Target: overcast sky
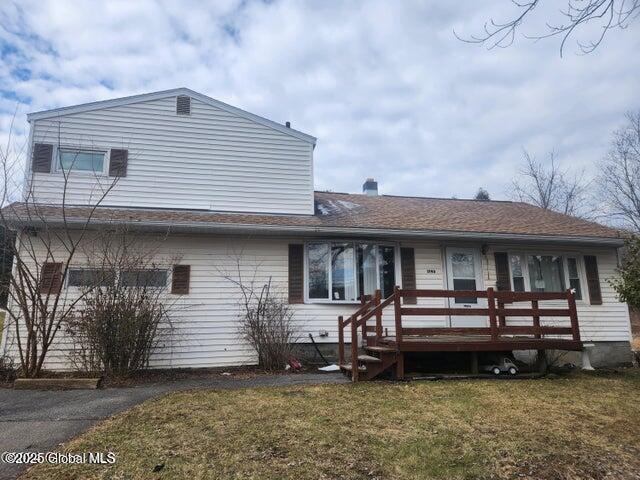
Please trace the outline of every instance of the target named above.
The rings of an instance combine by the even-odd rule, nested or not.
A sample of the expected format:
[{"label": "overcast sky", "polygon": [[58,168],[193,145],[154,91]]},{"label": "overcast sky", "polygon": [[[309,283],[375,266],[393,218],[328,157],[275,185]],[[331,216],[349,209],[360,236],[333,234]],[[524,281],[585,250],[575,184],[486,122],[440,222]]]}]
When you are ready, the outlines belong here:
[{"label": "overcast sky", "polygon": [[[223,1],[209,2],[130,0],[119,2],[9,1],[0,2],[0,123],[2,139],[6,143],[12,112],[18,107],[15,127],[18,144],[27,136],[26,112],[184,86],[278,122],[291,121],[293,127],[318,138],[315,154],[315,188],[358,193],[366,176],[377,178],[382,194],[471,197],[481,185],[496,199],[506,198],[509,182],[520,166],[523,147],[541,158],[554,149],[564,167],[592,172],[608,148],[611,131],[621,125],[625,111],[640,108],[640,20],[627,29],[610,33],[595,54],[576,55],[577,48],[572,40],[561,59],[556,38],[536,43],[519,38],[511,48],[487,51],[485,47],[462,43],[453,36],[453,28],[463,36],[479,32],[487,18],[508,18],[515,9],[509,0],[443,2]],[[553,11],[540,10],[525,31],[531,32]],[[586,31],[578,38],[589,39]]]}]

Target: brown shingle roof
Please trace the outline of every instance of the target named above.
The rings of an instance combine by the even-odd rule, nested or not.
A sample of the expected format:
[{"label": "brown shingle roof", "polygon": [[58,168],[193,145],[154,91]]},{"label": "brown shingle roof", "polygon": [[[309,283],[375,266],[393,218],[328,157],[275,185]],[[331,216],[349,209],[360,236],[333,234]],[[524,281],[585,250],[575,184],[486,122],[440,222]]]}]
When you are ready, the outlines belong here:
[{"label": "brown shingle roof", "polygon": [[[452,232],[575,237],[620,238],[619,232],[596,223],[553,212],[520,202],[466,200],[389,196],[372,196],[326,192],[315,192],[316,215],[282,215],[221,213],[204,211],[99,207],[93,219],[141,224],[204,225],[231,225],[287,227],[314,227],[320,230],[343,229],[367,229],[424,232]],[[78,220],[86,216],[88,209],[84,207],[67,207],[67,218]],[[60,207],[40,206],[40,215],[51,218],[60,218]],[[14,204],[6,209],[24,210],[24,205]]]}]

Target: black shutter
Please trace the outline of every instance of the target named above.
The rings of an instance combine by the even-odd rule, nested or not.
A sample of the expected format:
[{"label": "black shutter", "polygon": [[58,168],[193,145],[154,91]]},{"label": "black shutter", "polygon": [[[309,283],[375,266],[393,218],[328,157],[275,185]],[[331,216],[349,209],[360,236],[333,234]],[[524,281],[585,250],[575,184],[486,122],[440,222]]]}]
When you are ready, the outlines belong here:
[{"label": "black shutter", "polygon": [[59,293],[62,285],[62,263],[57,263],[45,262],[41,268],[41,275],[39,285],[39,293],[46,294],[55,294]]},{"label": "black shutter", "polygon": [[128,155],[128,150],[124,149],[111,149],[110,155],[109,172],[109,176],[121,177],[125,177],[127,173]]},{"label": "black shutter", "polygon": [[304,302],[304,246],[301,244],[289,244],[288,287],[288,300],[290,304],[298,304]]},{"label": "black shutter", "polygon": [[587,284],[589,292],[590,302],[591,305],[602,305],[602,297],[596,256],[586,255],[584,257],[585,268],[587,280]]},{"label": "black shutter", "polygon": [[32,171],[39,173],[51,173],[51,167],[53,152],[53,145],[49,144],[37,143],[34,146],[32,154]]},{"label": "black shutter", "polygon": [[172,275],[172,285],[171,294],[188,294],[190,286],[190,265],[174,265]]},{"label": "black shutter", "polygon": [[511,287],[510,274],[508,254],[505,252],[495,252],[494,255],[495,260],[496,278],[496,286],[498,291],[511,291]]},{"label": "black shutter", "polygon": [[[400,252],[401,254],[401,265],[402,287],[403,289],[412,290],[416,289],[415,253],[413,248],[403,247]],[[417,298],[415,297],[403,297],[403,304],[417,304]]]}]

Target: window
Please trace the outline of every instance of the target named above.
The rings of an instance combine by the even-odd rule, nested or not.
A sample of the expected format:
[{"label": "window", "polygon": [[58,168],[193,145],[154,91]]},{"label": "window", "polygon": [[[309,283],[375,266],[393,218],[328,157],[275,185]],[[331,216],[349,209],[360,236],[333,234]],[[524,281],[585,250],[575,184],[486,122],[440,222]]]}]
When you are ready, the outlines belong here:
[{"label": "window", "polygon": [[106,270],[85,268],[70,268],[68,274],[68,287],[92,287],[103,286],[105,287],[114,284],[115,276],[114,272]]},{"label": "window", "polygon": [[522,255],[518,254],[510,255],[511,270],[513,289],[513,291],[520,292],[525,292],[525,284],[523,270],[523,262]]},{"label": "window", "polygon": [[121,272],[120,277],[120,285],[127,287],[142,287],[157,288],[166,286],[168,275],[166,270],[154,269],[145,269],[141,270],[130,270]]},{"label": "window", "polygon": [[[457,291],[463,290],[472,291],[476,290],[476,280],[475,263],[473,254],[460,252],[451,253],[450,262],[451,260],[451,271],[453,283],[453,289]],[[477,298],[473,297],[456,297],[454,303],[461,303],[465,304],[470,303],[477,303]]]},{"label": "window", "polygon": [[373,295],[376,289],[381,289],[381,295],[385,298],[392,293],[395,283],[395,248],[391,246],[379,245],[368,243],[334,242],[308,243],[306,260],[307,290],[309,300],[323,300],[341,302],[355,302],[363,295]]},{"label": "window", "polygon": [[578,257],[547,254],[534,254],[512,253],[509,256],[511,272],[512,290],[518,292],[530,291],[535,292],[563,292],[569,287],[575,291],[576,299],[582,299],[580,269]]},{"label": "window", "polygon": [[530,255],[528,258],[528,263],[530,286],[531,291],[538,292],[560,292],[565,290],[564,278],[562,261],[562,257],[558,256],[542,255]]},{"label": "window", "polygon": [[66,171],[74,170],[79,171],[84,171],[100,173],[104,173],[104,163],[105,153],[96,151],[87,151],[67,149],[59,149],[59,168]]},{"label": "window", "polygon": [[568,272],[569,284],[570,288],[574,290],[576,299],[581,300],[582,298],[580,278],[579,276],[578,269],[577,259],[574,257],[567,257],[567,268]]},{"label": "window", "polygon": [[327,264],[329,257],[329,244],[310,244],[308,247],[308,261],[309,299],[328,299],[328,287],[329,281]]}]

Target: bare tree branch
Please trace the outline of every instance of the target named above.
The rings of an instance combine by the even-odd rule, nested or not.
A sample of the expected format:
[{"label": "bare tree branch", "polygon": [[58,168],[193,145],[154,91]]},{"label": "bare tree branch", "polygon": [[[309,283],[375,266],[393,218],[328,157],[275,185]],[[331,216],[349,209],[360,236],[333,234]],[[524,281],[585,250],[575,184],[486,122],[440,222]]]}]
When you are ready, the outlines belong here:
[{"label": "bare tree branch", "polygon": [[[546,32],[535,34],[523,34],[524,37],[536,41],[557,36],[562,38],[560,45],[560,56],[562,57],[568,39],[574,34],[576,30],[590,23],[599,21],[600,32],[593,41],[585,43],[577,42],[581,54],[587,54],[593,52],[602,42],[605,36],[610,30],[627,28],[640,14],[640,0],[567,0],[566,8],[559,12],[565,17],[565,21],[561,23],[546,22]],[[514,17],[505,21],[497,21],[492,18],[484,24],[482,33],[464,38],[454,31],[456,38],[467,43],[483,44],[487,45],[488,49],[509,47],[514,43],[516,33],[528,17],[532,16],[534,10],[542,4],[542,0],[529,0],[525,1],[513,0],[511,2],[520,10]]]}]

